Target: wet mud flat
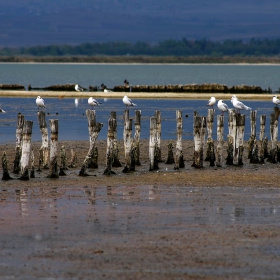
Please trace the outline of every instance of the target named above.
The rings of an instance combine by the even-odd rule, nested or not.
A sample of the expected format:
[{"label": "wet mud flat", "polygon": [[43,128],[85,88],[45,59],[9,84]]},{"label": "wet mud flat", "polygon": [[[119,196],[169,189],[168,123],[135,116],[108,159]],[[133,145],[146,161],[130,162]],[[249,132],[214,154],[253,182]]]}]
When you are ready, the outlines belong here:
[{"label": "wet mud flat", "polygon": [[[0,207],[1,211],[0,226],[0,279],[7,279],[143,279],[279,279],[280,275],[280,211],[279,164],[252,165],[248,163],[244,156],[244,167],[233,167],[225,166],[221,168],[209,167],[206,161],[204,169],[198,170],[191,167],[193,151],[192,142],[184,140],[183,149],[186,167],[176,172],[171,165],[161,163],[158,172],[149,172],[148,149],[148,140],[143,140],[141,148],[141,166],[136,167],[136,172],[124,174],[121,168],[115,168],[116,175],[104,176],[106,141],[100,140],[97,145],[99,149],[99,169],[89,170],[90,177],[78,177],[79,168],[73,168],[66,171],[67,176],[56,179],[45,179],[48,171],[36,172],[36,178],[27,181],[13,180],[0,183]],[[74,148],[79,156],[79,167],[86,154],[88,146],[88,142],[63,142],[67,149]],[[12,165],[14,147],[10,144],[1,144],[1,151],[7,151],[9,164]],[[164,159],[167,152],[167,141],[163,141],[162,154]],[[39,147],[39,143],[34,143],[34,148]],[[120,144],[120,156],[123,148]],[[11,173],[14,178],[18,177]]]}]

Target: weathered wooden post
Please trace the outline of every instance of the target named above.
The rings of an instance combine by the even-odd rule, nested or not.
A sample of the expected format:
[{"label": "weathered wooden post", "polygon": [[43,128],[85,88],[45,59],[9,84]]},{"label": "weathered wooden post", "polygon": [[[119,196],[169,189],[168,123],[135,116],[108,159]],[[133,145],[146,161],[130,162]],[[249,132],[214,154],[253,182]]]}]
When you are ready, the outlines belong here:
[{"label": "weathered wooden post", "polygon": [[6,156],[6,152],[4,151],[2,158],[2,167],[3,171],[2,180],[10,180],[14,178],[10,177],[8,170],[8,162]]},{"label": "weathered wooden post", "polygon": [[124,132],[123,130],[124,146],[125,164],[123,171],[121,171],[125,173],[130,171],[131,159],[132,138],[132,119],[129,118],[129,110],[125,110],[124,113]]},{"label": "weathered wooden post", "polygon": [[31,149],[31,139],[33,123],[32,121],[26,121],[25,119],[23,127],[22,145],[21,162],[20,160],[21,171],[21,175],[19,179],[24,180],[29,180],[29,176],[28,167]]},{"label": "weathered wooden post", "polygon": [[56,119],[51,119],[49,120],[50,124],[51,139],[50,144],[50,172],[47,178],[59,178],[58,168],[57,163],[58,153],[59,149],[58,144],[58,120]]},{"label": "weathered wooden post", "polygon": [[179,170],[179,168],[183,168],[185,167],[182,150],[182,138],[183,126],[182,115],[182,111],[178,110],[176,110],[176,114],[177,130],[177,139],[176,148],[175,161],[174,170]]},{"label": "weathered wooden post", "polygon": [[31,167],[30,178],[35,178],[35,166],[34,155],[34,151],[32,148],[31,153],[30,159],[31,163]]},{"label": "weathered wooden post", "polygon": [[60,167],[59,176],[64,176],[68,175],[63,171],[66,170],[67,170],[66,163],[67,158],[66,155],[66,150],[64,145],[62,145],[60,149],[60,155],[61,163]]},{"label": "weathered wooden post", "polygon": [[71,158],[69,167],[71,168],[76,167],[77,160],[77,156],[75,151],[72,149],[71,150]]},{"label": "weathered wooden post", "polygon": [[244,144],[244,140],[245,120],[245,115],[241,114],[234,114],[234,127],[233,132],[235,129],[235,142],[233,148],[234,146],[233,163],[235,165],[243,165],[243,158]]},{"label": "weathered wooden post", "polygon": [[158,164],[156,154],[155,156],[156,150],[156,137],[157,121],[156,117],[151,117],[150,120],[150,133],[149,150],[149,154],[150,166],[149,171],[153,171],[158,169]]},{"label": "weathered wooden post", "polygon": [[20,167],[21,153],[22,135],[23,128],[24,122],[24,115],[21,115],[19,112],[18,117],[16,132],[16,140],[15,157],[14,162],[13,173],[17,173],[16,174],[20,172]]},{"label": "weathered wooden post", "polygon": [[168,145],[168,154],[167,159],[165,163],[166,164],[174,164],[175,162],[173,152],[173,144],[170,142]]},{"label": "weathered wooden post", "polygon": [[264,141],[265,129],[266,119],[266,115],[261,115],[260,118],[260,132],[259,136],[260,144],[260,150],[259,163],[263,164],[265,163],[264,158],[265,160],[264,145]]},{"label": "weathered wooden post", "polygon": [[[250,138],[248,142],[248,159],[250,159],[250,163],[253,157],[255,159],[252,162],[253,164],[257,157],[259,156],[258,155],[254,155],[252,154],[254,143],[257,143],[255,142],[256,136],[256,119],[257,111],[256,110],[250,111],[250,115],[251,133]],[[256,152],[256,146],[254,149],[254,152]]]},{"label": "weathered wooden post", "polygon": [[[268,161],[272,163],[277,163],[278,161],[278,148],[277,144],[278,138],[278,111],[274,109],[274,113],[270,115],[270,130],[271,144],[271,148],[269,156]],[[277,107],[276,108],[277,110]]]},{"label": "weathered wooden post", "polygon": [[156,110],[155,115],[157,121],[156,134],[157,151],[157,153],[158,159],[157,157],[158,162],[161,162],[162,161],[161,156],[161,134],[162,130],[161,119],[161,112],[158,110]]},{"label": "weathered wooden post", "polygon": [[194,132],[194,141],[195,145],[194,156],[194,160],[192,166],[192,167],[199,168],[203,168],[203,154],[205,138],[206,119],[207,118],[198,116],[198,114],[195,110],[194,115],[194,122],[193,126]]},{"label": "weathered wooden post", "polygon": [[222,165],[223,152],[224,138],[224,116],[222,115],[218,115],[217,118],[217,157],[216,166],[221,167]]},{"label": "weathered wooden post", "polygon": [[114,119],[110,118],[108,121],[108,126],[107,143],[106,162],[106,167],[103,174],[106,175],[116,174],[115,172],[111,170],[114,159],[114,155],[113,151],[115,138],[115,133],[114,133],[116,129],[116,119]]},{"label": "weathered wooden post", "polygon": [[208,135],[207,139],[207,143],[206,156],[205,161],[210,161],[210,166],[215,166],[215,159],[214,142],[212,136],[213,130],[214,118],[214,114],[215,110],[213,109],[208,109],[207,122],[207,135]]},{"label": "weathered wooden post", "polygon": [[135,132],[134,136],[135,154],[135,163],[137,166],[141,166],[140,159],[140,141],[141,123],[141,110],[136,110],[135,113]]},{"label": "weathered wooden post", "polygon": [[116,125],[112,128],[114,128],[114,133],[113,150],[113,160],[112,167],[120,167],[122,166],[119,160],[119,153],[117,137],[117,122],[116,112],[114,111],[112,111],[110,115],[110,118],[116,120]]},{"label": "weathered wooden post", "polygon": [[84,161],[81,169],[79,173],[79,176],[88,176],[88,174],[86,172],[86,170],[88,166],[94,152],[95,143],[101,130],[103,126],[103,123],[96,122],[96,115],[95,110],[86,110],[86,113],[88,121],[88,126],[90,143],[90,147],[88,151],[87,155]]},{"label": "weathered wooden post", "polygon": [[236,129],[233,128],[237,126],[236,125],[235,111],[232,109],[229,110],[228,119],[228,129],[227,144],[228,142],[227,155],[226,164],[229,165],[233,165],[233,154],[235,143],[235,139]]},{"label": "weathered wooden post", "polygon": [[42,137],[42,144],[39,151],[39,166],[38,170],[40,170],[41,164],[46,170],[48,167],[48,158],[49,150],[48,131],[47,126],[45,118],[45,112],[43,111],[37,111],[38,121]]}]

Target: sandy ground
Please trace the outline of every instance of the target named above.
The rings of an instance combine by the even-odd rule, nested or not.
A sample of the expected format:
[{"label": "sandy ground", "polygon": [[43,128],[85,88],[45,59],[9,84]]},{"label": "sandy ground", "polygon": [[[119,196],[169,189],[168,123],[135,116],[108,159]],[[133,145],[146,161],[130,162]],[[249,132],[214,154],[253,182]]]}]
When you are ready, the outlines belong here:
[{"label": "sandy ground", "polygon": [[[10,172],[15,179],[10,181],[1,181],[0,194],[0,207],[1,211],[0,226],[0,279],[226,279],[280,279],[280,249],[279,164],[249,164],[246,151],[244,157],[244,165],[240,167],[224,165],[220,168],[210,167],[208,162],[204,162],[204,169],[192,169],[193,141],[183,141],[183,150],[186,168],[175,171],[174,166],[165,164],[168,140],[162,143],[162,162],[158,171],[149,172],[148,140],[141,140],[141,166],[136,166],[136,173],[122,173],[122,167],[113,169],[117,175],[104,176],[106,141],[101,140],[96,143],[99,150],[99,168],[87,171],[92,176],[84,177],[77,176],[89,145],[87,141],[59,142],[66,146],[69,161],[71,147],[76,151],[79,161],[77,168],[68,168],[66,176],[55,179],[47,179],[48,169],[35,174],[36,178],[25,181],[15,180],[19,176]],[[1,153],[6,150],[11,171],[14,157],[14,145],[3,143],[0,147]],[[119,142],[120,162],[124,162],[122,141]],[[33,143],[33,147],[36,152],[41,143]]]}]

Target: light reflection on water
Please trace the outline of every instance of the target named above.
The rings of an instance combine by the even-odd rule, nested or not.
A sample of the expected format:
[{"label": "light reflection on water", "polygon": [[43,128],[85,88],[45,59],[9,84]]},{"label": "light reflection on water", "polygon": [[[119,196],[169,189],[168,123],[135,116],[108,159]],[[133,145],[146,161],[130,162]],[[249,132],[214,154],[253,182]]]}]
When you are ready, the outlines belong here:
[{"label": "light reflection on water", "polygon": [[[183,139],[193,139],[192,133],[193,131],[193,113],[195,109],[201,116],[207,116],[207,100],[178,100],[148,99],[135,99],[133,100],[138,106],[130,109],[130,117],[133,118],[135,113],[135,109],[141,110],[142,114],[141,123],[141,139],[149,139],[149,133],[150,117],[154,116],[156,110],[160,110],[162,119],[162,139],[176,139],[176,110],[181,110],[183,115]],[[66,98],[62,99],[56,98],[46,98],[45,101],[47,108],[45,109],[47,121],[54,118],[59,120],[59,140],[88,140],[88,133],[87,120],[85,114],[85,109],[90,109],[86,99],[82,99]],[[35,104],[35,98],[1,98],[2,107],[8,112],[0,115],[0,142],[5,142],[14,140],[17,121],[17,115],[19,112],[23,114],[26,120],[34,120],[32,141],[42,140],[37,120],[37,108]],[[122,139],[123,135],[123,113],[125,109],[121,99],[105,99],[107,100],[97,99],[103,104],[94,108],[96,111],[97,121],[103,123],[104,126],[99,135],[99,139],[106,139],[107,135],[107,126],[108,120],[111,111],[116,111],[118,124],[118,139]],[[266,135],[269,136],[269,117],[273,109],[273,105],[270,101],[245,101],[244,103],[257,111],[257,134],[259,130],[259,116],[263,114],[267,115],[266,130]],[[250,128],[249,111],[246,112],[245,140],[249,140]],[[227,115],[225,115],[225,138],[227,134]],[[214,139],[216,139],[216,120],[213,127]],[[223,100],[232,108],[231,104],[229,100]],[[216,116],[221,113],[216,110]],[[187,119],[185,115],[189,116]]]}]

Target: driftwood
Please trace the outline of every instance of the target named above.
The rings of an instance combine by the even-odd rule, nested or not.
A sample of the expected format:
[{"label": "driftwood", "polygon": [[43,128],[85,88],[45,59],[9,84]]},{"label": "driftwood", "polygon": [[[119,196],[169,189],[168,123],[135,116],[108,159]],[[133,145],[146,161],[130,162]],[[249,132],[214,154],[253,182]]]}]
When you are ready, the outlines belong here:
[{"label": "driftwood", "polygon": [[141,110],[136,110],[135,113],[135,132],[134,136],[135,154],[135,163],[137,166],[141,166],[140,159],[140,141],[141,123]]},{"label": "driftwood", "polygon": [[179,168],[183,168],[185,167],[182,150],[182,134],[183,130],[182,115],[182,111],[178,110],[176,110],[176,114],[177,130],[177,139],[176,146],[175,161],[174,170],[179,170]]},{"label": "driftwood", "polygon": [[22,151],[20,164],[21,168],[21,175],[19,179],[24,180],[29,180],[29,176],[28,167],[31,149],[31,139],[33,123],[32,121],[26,121],[25,119],[23,127],[22,146]]},{"label": "driftwood", "polygon": [[150,164],[149,171],[153,171],[158,169],[159,167],[158,168],[157,147],[157,139],[156,135],[157,129],[157,121],[156,117],[151,117],[150,120],[150,132],[149,151],[149,158]]},{"label": "driftwood", "polygon": [[217,118],[217,157],[216,166],[221,167],[222,165],[223,152],[224,138],[224,116],[222,115],[218,115]]},{"label": "driftwood", "polygon": [[2,158],[2,167],[3,171],[2,180],[9,180],[14,179],[9,175],[8,168],[8,162],[6,157],[6,153],[4,150]]},{"label": "driftwood", "polygon": [[13,169],[13,173],[14,173],[18,174],[20,171],[20,165],[21,153],[22,135],[23,128],[24,122],[24,116],[19,113],[18,116],[17,126],[16,131],[16,141],[15,156]]},{"label": "driftwood", "polygon": [[48,169],[48,160],[49,148],[48,131],[45,116],[45,112],[43,111],[38,111],[37,113],[38,121],[42,137],[42,144],[39,151],[39,165],[38,169],[39,171],[41,169],[41,165],[44,169]]},{"label": "driftwood", "polygon": [[205,138],[206,119],[207,118],[198,116],[198,114],[195,110],[194,115],[194,121],[193,125],[194,133],[194,142],[195,146],[194,151],[194,158],[193,162],[192,167],[199,168],[203,168],[203,154]]},{"label": "driftwood", "polygon": [[94,110],[86,110],[86,113],[88,121],[88,126],[90,142],[90,147],[88,151],[87,155],[84,161],[81,169],[79,173],[79,176],[88,176],[87,172],[86,174],[86,168],[87,170],[90,160],[91,160],[94,153],[95,143],[101,130],[103,126],[103,124],[98,122],[96,122],[96,115]]},{"label": "driftwood", "polygon": [[58,155],[58,149],[59,151],[58,144],[58,120],[56,119],[51,119],[49,120],[50,124],[51,139],[50,144],[50,172],[47,178],[59,178],[58,167],[57,161]]},{"label": "driftwood", "polygon": [[131,163],[131,157],[132,139],[132,119],[129,118],[129,110],[125,110],[124,113],[124,129],[123,133],[124,143],[124,147],[125,165],[123,171],[121,171],[125,173],[130,171]]}]

